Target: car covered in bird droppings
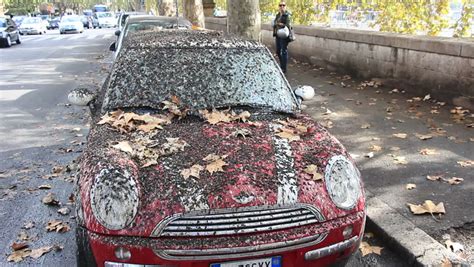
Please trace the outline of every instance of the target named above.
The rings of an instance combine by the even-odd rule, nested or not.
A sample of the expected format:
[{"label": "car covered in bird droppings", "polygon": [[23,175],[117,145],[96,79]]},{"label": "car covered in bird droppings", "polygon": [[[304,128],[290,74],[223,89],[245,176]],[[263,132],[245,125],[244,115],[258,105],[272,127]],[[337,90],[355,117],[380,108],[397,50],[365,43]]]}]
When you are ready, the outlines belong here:
[{"label": "car covered in bird droppings", "polygon": [[322,266],[344,263],[358,248],[365,225],[365,199],[360,173],[346,150],[325,128],[300,111],[301,101],[314,97],[314,90],[307,86],[292,88],[268,49],[260,43],[213,31],[163,30],[137,32],[127,39],[102,88],[96,93],[84,88],[75,89],[69,95],[70,102],[91,107],[92,122],[86,148],[81,156],[77,180],[77,237],[79,266],[244,266]]}]

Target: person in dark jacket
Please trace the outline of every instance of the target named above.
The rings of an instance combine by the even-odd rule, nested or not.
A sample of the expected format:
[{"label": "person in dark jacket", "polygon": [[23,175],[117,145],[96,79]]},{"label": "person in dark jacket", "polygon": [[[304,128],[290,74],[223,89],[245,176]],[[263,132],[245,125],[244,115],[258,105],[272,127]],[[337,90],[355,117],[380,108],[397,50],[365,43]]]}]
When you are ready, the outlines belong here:
[{"label": "person in dark jacket", "polygon": [[289,41],[288,37],[282,38],[277,35],[277,31],[282,28],[286,27],[291,30],[290,21],[290,15],[288,11],[286,11],[286,3],[283,1],[279,3],[279,12],[276,16],[274,20],[273,27],[273,35],[276,40],[276,45],[277,55],[279,59],[282,71],[286,74],[287,69],[288,55],[288,51],[287,49]]}]

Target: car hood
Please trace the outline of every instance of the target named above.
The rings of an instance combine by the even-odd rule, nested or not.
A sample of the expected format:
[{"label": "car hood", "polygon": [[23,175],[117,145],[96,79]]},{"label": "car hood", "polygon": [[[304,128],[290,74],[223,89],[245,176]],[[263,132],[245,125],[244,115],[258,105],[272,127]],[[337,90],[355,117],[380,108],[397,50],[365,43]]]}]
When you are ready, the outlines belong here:
[{"label": "car hood", "polygon": [[[178,138],[186,143],[183,150],[159,158],[156,164],[143,168],[143,162],[123,151],[128,149],[119,146],[134,138],[141,139],[140,135],[122,134],[106,125],[99,125],[92,128],[88,138],[88,146],[82,157],[79,184],[79,197],[82,203],[81,221],[90,230],[111,235],[150,236],[159,222],[177,214],[206,210],[300,203],[310,204],[320,210],[324,217],[329,220],[362,210],[364,205],[362,197],[352,211],[337,209],[330,199],[324,185],[323,179],[315,181],[305,170],[311,164],[316,165],[320,173],[324,174],[325,167],[332,156],[341,155],[349,157],[342,145],[321,126],[307,117],[299,115],[291,120],[306,126],[307,130],[299,140],[290,141],[276,135],[275,129],[281,121],[274,118],[261,119],[256,123],[231,122],[212,125],[201,120],[193,120],[174,122],[152,136],[152,142],[156,144],[166,143],[169,138]],[[105,226],[94,215],[96,211],[91,203],[95,201],[109,201],[107,194],[100,200],[96,197],[105,186],[113,193],[123,190],[125,197],[121,205],[126,205],[130,202],[137,202],[137,208],[127,228],[115,230]],[[184,177],[185,170],[197,165],[203,166],[198,177]],[[209,167],[214,161],[205,159],[213,154],[219,156],[225,165],[219,164]]]}]

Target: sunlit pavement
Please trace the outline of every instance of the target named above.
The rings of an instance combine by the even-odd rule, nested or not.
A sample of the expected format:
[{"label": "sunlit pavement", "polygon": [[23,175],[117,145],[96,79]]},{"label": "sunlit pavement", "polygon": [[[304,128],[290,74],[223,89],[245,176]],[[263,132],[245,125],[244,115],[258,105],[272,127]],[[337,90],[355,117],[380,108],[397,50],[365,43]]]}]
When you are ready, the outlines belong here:
[{"label": "sunlit pavement", "polygon": [[[58,252],[54,249],[38,259],[25,258],[20,264],[41,264],[45,266],[74,266],[76,262],[74,206],[70,198],[73,189],[72,174],[75,167],[74,159],[81,153],[88,129],[87,109],[67,105],[67,92],[81,84],[99,84],[105,76],[110,63],[110,54],[107,50],[110,43],[114,40],[113,29],[87,30],[82,34],[74,34],[60,35],[58,30],[48,31],[47,35],[22,36],[22,44],[0,50],[0,145],[0,215],[3,220],[0,230],[1,251],[0,266],[6,266],[13,242],[27,242],[32,249],[57,245],[64,248]],[[359,251],[348,266],[404,266],[403,262],[376,237],[366,237],[364,240],[375,246],[383,247],[380,255],[372,253],[362,257]],[[47,232],[46,227],[50,220],[59,220],[68,224],[72,229],[64,233]],[[48,206],[42,203],[42,199],[49,193],[54,193],[61,204],[55,206]],[[72,211],[67,215],[62,215],[56,212],[60,207],[67,207]],[[308,111],[319,111],[320,103],[314,101]],[[309,81],[317,85],[325,85],[325,78]],[[302,70],[301,76],[313,79]],[[342,135],[343,142],[351,144],[344,135]],[[27,223],[35,222],[33,227]],[[289,74],[296,77],[300,74]]]}]

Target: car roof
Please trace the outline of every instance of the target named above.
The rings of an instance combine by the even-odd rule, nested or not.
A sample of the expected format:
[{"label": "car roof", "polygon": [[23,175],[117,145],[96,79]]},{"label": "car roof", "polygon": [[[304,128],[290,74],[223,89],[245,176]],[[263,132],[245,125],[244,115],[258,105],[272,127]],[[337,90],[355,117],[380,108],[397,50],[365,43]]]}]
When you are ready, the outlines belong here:
[{"label": "car roof", "polygon": [[127,40],[125,40],[124,48],[134,49],[147,48],[195,48],[200,49],[204,48],[215,49],[226,49],[230,48],[251,49],[261,49],[266,47],[259,42],[242,38],[235,35],[224,33],[219,31],[201,30],[183,30],[173,29],[171,30],[148,30],[136,32],[132,32]]},{"label": "car roof", "polygon": [[124,12],[120,14],[122,15],[147,15],[147,13],[145,12],[137,12],[134,11],[130,12]]}]

